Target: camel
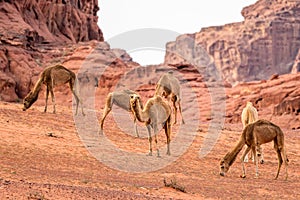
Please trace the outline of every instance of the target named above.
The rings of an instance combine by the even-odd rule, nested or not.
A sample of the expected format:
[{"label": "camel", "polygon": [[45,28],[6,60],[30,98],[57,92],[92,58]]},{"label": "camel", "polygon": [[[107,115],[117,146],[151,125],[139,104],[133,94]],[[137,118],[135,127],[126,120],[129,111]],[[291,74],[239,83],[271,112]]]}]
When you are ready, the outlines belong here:
[{"label": "camel", "polygon": [[[123,109],[127,111],[132,112],[130,104],[130,95],[135,94],[137,95],[137,93],[131,90],[125,89],[126,90],[112,92],[107,95],[105,106],[102,118],[100,124],[100,132],[98,133],[102,134],[103,132],[103,127],[104,121],[106,117],[112,109],[112,107],[114,104]],[[134,114],[134,120],[135,134],[139,137],[138,131],[137,129],[136,118]],[[139,102],[142,108],[143,108],[142,102]]]},{"label": "camel", "polygon": [[76,100],[76,114],[77,116],[79,103],[81,104],[81,110],[83,115],[85,115],[83,109],[82,103],[74,87],[75,87],[76,77],[75,73],[71,71],[63,66],[59,64],[45,68],[41,74],[40,74],[39,78],[34,87],[27,95],[24,99],[23,101],[24,107],[23,106],[23,111],[25,111],[31,107],[34,102],[38,99],[38,96],[42,86],[42,84],[46,85],[46,102],[44,110],[45,113],[47,110],[47,105],[49,93],[50,92],[51,94],[53,106],[53,113],[56,113],[55,102],[55,98],[53,90],[54,87],[60,85],[67,83],[69,83],[69,86]]},{"label": "camel", "polygon": [[159,96],[155,96],[149,99],[148,100],[145,105],[143,110],[141,107],[140,102],[140,96],[135,94],[134,94],[130,96],[130,103],[132,111],[136,117],[140,122],[144,122],[147,128],[149,136],[149,155],[152,156],[152,141],[151,128],[153,129],[157,151],[157,156],[160,157],[157,138],[157,135],[159,131],[159,125],[163,125],[167,139],[167,155],[170,155],[170,146],[171,124],[171,109],[170,105],[166,102]]},{"label": "camel", "polygon": [[159,95],[164,97],[172,101],[174,109],[174,114],[175,118],[174,123],[175,125],[177,122],[177,109],[176,102],[178,105],[179,109],[182,119],[182,124],[184,124],[185,123],[183,118],[181,106],[181,97],[180,84],[178,79],[173,75],[173,71],[169,71],[169,72],[163,75],[158,82],[156,86],[155,95]]},{"label": "camel", "polygon": [[[244,128],[249,124],[254,122],[258,120],[258,113],[256,109],[251,102],[247,102],[246,106],[245,107],[242,112],[241,119],[243,125],[243,129]],[[264,161],[262,149],[258,149],[259,152],[260,150],[261,155],[260,160],[261,158],[260,163],[263,164],[264,162]],[[247,154],[244,161],[247,162],[248,162],[248,154]],[[249,157],[253,159],[251,152],[249,152]],[[248,147],[244,148],[246,149]],[[248,145],[244,145],[246,146]]]},{"label": "camel", "polygon": [[287,179],[288,175],[287,169],[288,165],[288,160],[284,143],[284,135],[281,129],[276,125],[266,120],[258,120],[255,122],[250,124],[245,127],[239,140],[235,147],[229,152],[228,152],[220,162],[220,175],[225,177],[225,174],[229,169],[234,162],[238,154],[246,143],[247,149],[243,154],[241,158],[242,166],[242,173],[241,177],[245,179],[246,175],[245,173],[244,158],[245,156],[251,149],[253,153],[256,167],[256,173],[255,177],[258,178],[258,161],[257,156],[260,157],[260,155],[257,149],[260,148],[260,145],[274,141],[274,148],[277,154],[278,160],[278,166],[277,173],[275,179],[277,179],[279,174],[282,163],[286,164],[285,165],[286,176],[285,179]]}]

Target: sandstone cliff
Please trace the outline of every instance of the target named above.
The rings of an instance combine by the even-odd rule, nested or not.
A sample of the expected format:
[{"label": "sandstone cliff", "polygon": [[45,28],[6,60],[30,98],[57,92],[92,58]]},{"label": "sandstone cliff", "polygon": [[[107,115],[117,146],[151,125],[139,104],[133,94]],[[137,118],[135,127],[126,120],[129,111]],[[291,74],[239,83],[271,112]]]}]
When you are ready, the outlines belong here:
[{"label": "sandstone cliff", "polygon": [[[294,73],[299,70],[297,56],[300,45],[300,1],[292,1],[278,0],[274,1],[264,0],[260,0],[253,5],[247,7],[242,10],[242,14],[245,19],[243,22],[234,23],[215,27],[203,28],[200,32],[184,36],[193,38],[194,42],[193,46],[203,46],[209,54],[213,58],[216,68],[221,72],[224,79],[232,84],[243,81],[249,81],[267,79],[273,74],[281,74]],[[178,38],[175,42],[171,42],[167,44],[167,50],[165,58],[165,64],[176,66],[184,64],[183,59],[172,51],[172,47],[176,46],[183,49],[182,51],[188,51],[188,47],[181,39],[184,35]],[[191,52],[192,58],[196,58],[203,52]]]},{"label": "sandstone cliff", "polygon": [[9,101],[16,101],[27,94],[36,77],[44,67],[59,62],[63,62],[64,58],[73,52],[75,43],[93,40],[103,41],[103,35],[97,24],[98,17],[96,13],[99,9],[97,0],[37,0],[0,0],[0,100]]}]

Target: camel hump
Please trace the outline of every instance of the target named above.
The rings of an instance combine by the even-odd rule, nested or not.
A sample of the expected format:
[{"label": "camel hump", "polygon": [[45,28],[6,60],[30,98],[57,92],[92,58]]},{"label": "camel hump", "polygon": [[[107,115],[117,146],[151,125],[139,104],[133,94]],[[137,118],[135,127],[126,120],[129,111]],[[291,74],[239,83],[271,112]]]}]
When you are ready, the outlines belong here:
[{"label": "camel hump", "polygon": [[167,74],[173,75],[173,73],[174,75],[173,70],[171,70],[167,72],[169,73]]},{"label": "camel hump", "polygon": [[129,89],[124,89],[123,92],[127,94],[135,94],[137,93]]}]

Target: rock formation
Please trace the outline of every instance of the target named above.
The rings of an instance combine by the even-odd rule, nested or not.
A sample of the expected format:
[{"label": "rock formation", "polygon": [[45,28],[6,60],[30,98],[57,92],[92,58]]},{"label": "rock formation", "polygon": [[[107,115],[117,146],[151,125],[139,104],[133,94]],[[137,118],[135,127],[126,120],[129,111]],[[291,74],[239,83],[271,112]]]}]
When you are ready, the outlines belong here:
[{"label": "rock formation", "polygon": [[[299,67],[294,63],[296,59],[300,45],[300,2],[296,1],[276,0],[272,1],[268,0],[260,0],[253,5],[247,7],[242,10],[242,14],[246,20],[241,22],[206,28],[197,33],[185,35],[194,39],[194,46],[202,46],[213,59],[216,67],[222,74],[224,79],[232,84],[245,81],[249,81],[267,79],[273,74],[285,74],[298,71]],[[177,46],[187,52],[189,47],[181,38],[185,36],[179,36],[175,42],[172,42],[167,45],[167,52],[165,58],[165,64],[176,65],[181,65],[183,59],[172,52],[172,47]],[[191,52],[192,58],[196,58],[203,52]]]},{"label": "rock formation", "polygon": [[25,96],[41,70],[45,67],[52,64],[63,61],[65,56],[68,56],[74,49],[74,44],[92,40],[103,41],[103,35],[97,24],[97,12],[99,9],[97,0],[25,0],[1,0],[0,3],[0,100],[9,101],[17,101]]}]

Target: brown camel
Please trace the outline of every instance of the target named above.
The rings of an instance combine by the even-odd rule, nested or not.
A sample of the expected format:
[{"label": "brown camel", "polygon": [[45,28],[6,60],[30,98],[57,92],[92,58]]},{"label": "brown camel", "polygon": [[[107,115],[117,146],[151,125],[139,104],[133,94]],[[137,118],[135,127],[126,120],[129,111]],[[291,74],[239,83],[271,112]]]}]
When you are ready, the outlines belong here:
[{"label": "brown camel", "polygon": [[163,75],[158,82],[156,86],[155,95],[159,95],[164,97],[167,98],[172,101],[174,109],[174,113],[175,119],[174,124],[178,123],[177,122],[177,108],[176,103],[178,104],[179,110],[182,118],[182,122],[183,124],[185,123],[183,118],[181,106],[181,97],[180,84],[178,79],[174,76],[172,71],[169,71],[169,72]]},{"label": "brown camel", "polygon": [[274,141],[274,148],[277,154],[278,158],[278,168],[277,173],[275,179],[277,179],[279,174],[282,163],[284,162],[285,166],[286,175],[285,179],[287,179],[288,175],[287,169],[288,165],[288,159],[286,154],[286,150],[284,144],[284,135],[281,129],[276,125],[266,120],[259,120],[246,126],[242,133],[242,134],[236,146],[229,152],[228,152],[220,162],[220,175],[225,177],[225,174],[229,169],[235,160],[238,154],[246,143],[248,147],[241,157],[242,166],[242,170],[243,174],[240,176],[245,179],[246,175],[245,173],[244,158],[245,156],[251,149],[253,153],[256,166],[256,177],[258,177],[258,163],[257,156],[260,157],[259,153],[256,154],[258,148],[260,148],[260,145],[273,141]]},{"label": "brown camel", "polygon": [[[242,112],[241,119],[243,125],[243,129],[244,128],[249,124],[254,122],[258,120],[258,114],[257,110],[253,105],[251,102],[247,102],[246,106],[245,107]],[[252,155],[251,150],[248,154],[247,154],[246,154],[244,162],[248,162],[248,155],[249,154],[250,159],[251,159],[251,157],[254,162],[254,157]],[[258,149],[258,150],[261,155],[260,159],[260,163],[263,164],[264,162],[263,154],[262,149]],[[247,145],[245,145],[245,150],[247,147]]]},{"label": "brown camel", "polygon": [[76,100],[76,114],[77,116],[78,107],[80,102],[81,106],[82,114],[84,115],[82,103],[79,98],[77,93],[74,88],[76,80],[76,76],[74,72],[71,71],[63,66],[59,64],[57,65],[51,66],[44,69],[35,85],[32,91],[30,91],[24,99],[23,102],[24,105],[23,110],[24,111],[31,107],[31,106],[38,98],[39,93],[41,89],[42,84],[45,84],[47,88],[46,91],[46,102],[44,112],[48,111],[47,110],[47,104],[49,93],[50,92],[51,94],[53,106],[53,113],[57,112],[56,111],[55,106],[55,98],[53,90],[54,86],[61,85],[69,82],[69,86]]},{"label": "brown camel", "polygon": [[[107,95],[105,106],[102,118],[100,124],[100,132],[98,133],[102,134],[103,132],[103,127],[104,121],[106,117],[112,109],[112,107],[114,104],[123,109],[127,111],[132,112],[130,104],[130,95],[135,94],[137,95],[137,93],[131,90],[126,89],[126,90],[112,92]],[[135,130],[135,134],[136,134],[138,138],[139,136],[136,123],[136,118],[134,114],[134,122]],[[142,102],[141,101],[139,102],[142,108],[143,108]]]},{"label": "brown camel", "polygon": [[157,138],[157,135],[159,131],[159,125],[163,125],[167,139],[167,155],[170,155],[170,145],[171,123],[171,108],[168,103],[163,100],[161,96],[155,96],[149,99],[146,103],[144,109],[141,108],[140,99],[139,95],[133,94],[130,98],[130,103],[132,111],[136,117],[140,122],[145,122],[145,124],[147,128],[149,136],[149,155],[152,155],[152,141],[151,128],[153,129],[157,151],[157,156],[160,157]]}]

